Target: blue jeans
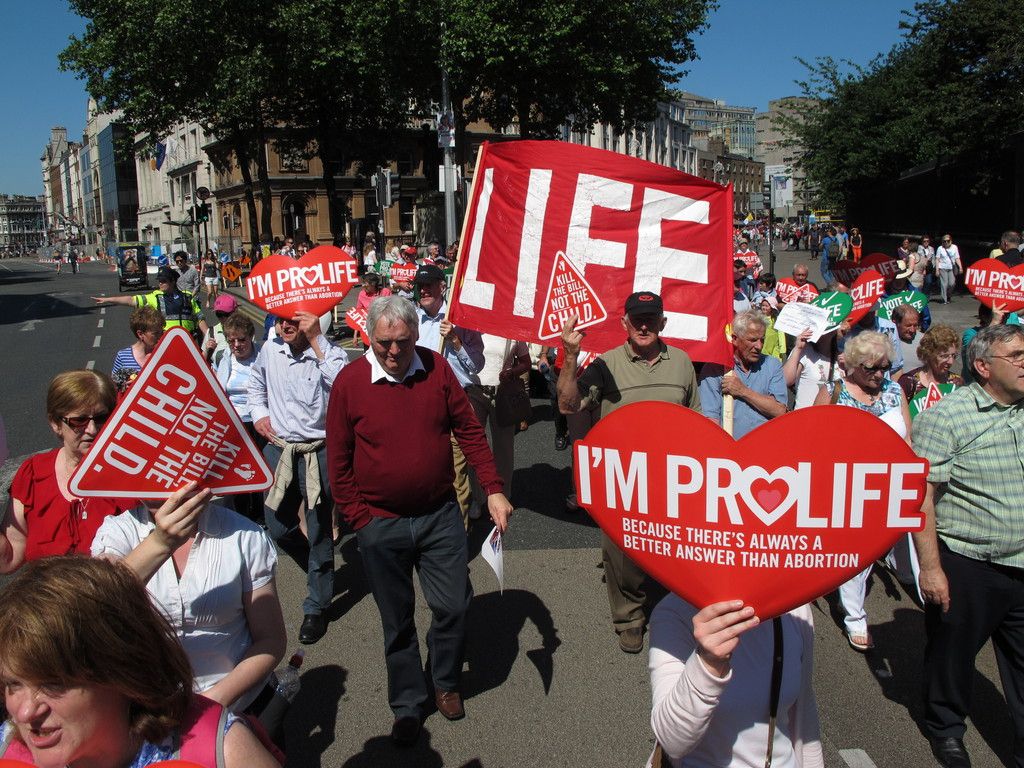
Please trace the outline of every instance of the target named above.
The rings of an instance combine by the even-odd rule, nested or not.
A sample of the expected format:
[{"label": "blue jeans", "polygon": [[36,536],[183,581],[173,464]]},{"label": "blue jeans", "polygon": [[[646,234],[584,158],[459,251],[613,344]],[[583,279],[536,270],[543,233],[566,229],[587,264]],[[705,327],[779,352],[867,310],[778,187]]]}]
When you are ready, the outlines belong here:
[{"label": "blue jeans", "polygon": [[[268,532],[277,543],[307,571],[307,596],[303,604],[303,614],[319,614],[328,608],[333,598],[333,577],[334,565],[332,520],[333,506],[328,479],[326,447],[322,447],[317,453],[321,486],[320,502],[312,509],[306,508],[305,515],[308,545],[299,531],[298,509],[301,502],[306,496],[305,479],[306,458],[298,454],[295,459],[293,479],[278,509],[263,508]],[[276,468],[283,451],[269,441],[263,448],[263,455],[270,467]]]},{"label": "blue jeans", "polygon": [[414,619],[415,595],[412,577],[414,568],[418,569],[421,588],[433,615],[427,638],[433,680],[436,688],[448,691],[458,690],[464,654],[465,615],[473,596],[468,576],[467,540],[458,504],[453,498],[434,511],[417,517],[375,518],[356,532],[365,574],[381,616],[384,637],[389,703],[395,717],[421,716],[427,694]]}]

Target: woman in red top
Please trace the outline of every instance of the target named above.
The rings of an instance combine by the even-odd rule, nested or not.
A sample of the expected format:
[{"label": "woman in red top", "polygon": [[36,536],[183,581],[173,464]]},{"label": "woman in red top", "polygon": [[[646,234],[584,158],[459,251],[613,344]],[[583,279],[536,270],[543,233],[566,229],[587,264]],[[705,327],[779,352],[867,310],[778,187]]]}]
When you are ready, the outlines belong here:
[{"label": "woman in red top", "polygon": [[63,445],[59,448],[31,456],[19,468],[11,485],[9,510],[0,528],[0,573],[10,573],[27,561],[47,556],[79,552],[88,555],[94,535],[105,517],[135,507],[134,499],[76,498],[68,488],[69,481],[81,460],[89,451],[101,427],[117,404],[117,391],[111,379],[103,374],[87,370],[62,372],[51,381],[47,396],[47,414],[51,428]]}]

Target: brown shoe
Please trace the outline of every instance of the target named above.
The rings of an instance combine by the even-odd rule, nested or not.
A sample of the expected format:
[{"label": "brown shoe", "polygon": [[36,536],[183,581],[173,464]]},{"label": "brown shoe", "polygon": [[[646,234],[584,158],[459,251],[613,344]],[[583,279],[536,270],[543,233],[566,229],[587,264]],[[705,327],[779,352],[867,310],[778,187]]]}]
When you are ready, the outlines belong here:
[{"label": "brown shoe", "polygon": [[413,716],[403,716],[395,719],[391,733],[392,740],[399,746],[405,747],[412,746],[418,739],[420,733],[421,725],[420,718]]},{"label": "brown shoe", "polygon": [[465,717],[465,712],[460,693],[456,691],[445,691],[437,688],[435,696],[435,702],[438,710],[447,720],[457,720]]},{"label": "brown shoe", "polygon": [[626,653],[635,654],[640,653],[643,648],[643,629],[639,627],[625,629],[619,633],[619,645],[621,650]]}]

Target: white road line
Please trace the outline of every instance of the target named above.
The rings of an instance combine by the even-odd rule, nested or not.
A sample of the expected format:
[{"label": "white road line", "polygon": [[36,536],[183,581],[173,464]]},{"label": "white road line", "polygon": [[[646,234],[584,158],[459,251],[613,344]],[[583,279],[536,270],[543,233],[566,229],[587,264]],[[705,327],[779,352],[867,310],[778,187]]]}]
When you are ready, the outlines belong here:
[{"label": "white road line", "polygon": [[101,315],[105,314],[106,310],[105,306],[100,308],[100,313]]},{"label": "white road line", "polygon": [[5,265],[1,264],[0,263],[0,268],[1,268],[9,272],[13,272],[13,270]]},{"label": "white road line", "polygon": [[87,362],[86,367],[87,370],[93,370],[95,365],[95,360],[91,360]]},{"label": "white road line", "polygon": [[875,764],[863,749],[847,749],[845,750],[839,750],[839,755],[850,768],[877,768]]},{"label": "white road line", "polygon": [[101,341],[101,336],[96,336],[94,341],[93,348],[97,348],[100,347]]},{"label": "white road line", "polygon": [[100,329],[104,327],[105,320],[101,318],[101,319],[98,320],[97,328]]}]

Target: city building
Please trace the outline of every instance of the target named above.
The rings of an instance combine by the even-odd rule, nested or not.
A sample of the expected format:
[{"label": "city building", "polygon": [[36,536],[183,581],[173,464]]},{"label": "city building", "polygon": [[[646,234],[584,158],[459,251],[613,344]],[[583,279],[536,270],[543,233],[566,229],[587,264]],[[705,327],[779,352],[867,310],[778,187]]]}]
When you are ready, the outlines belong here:
[{"label": "city building", "polygon": [[689,125],[692,132],[693,144],[699,147],[704,147],[708,139],[718,139],[723,143],[729,154],[750,158],[754,156],[756,140],[755,135],[755,107],[729,106],[724,101],[712,99],[683,91],[676,91],[676,102],[682,105],[683,109],[682,121]]},{"label": "city building", "polygon": [[[139,239],[150,244],[152,254],[166,255],[180,249],[196,256],[209,247],[216,252],[238,253],[242,245],[232,237],[234,228],[226,225],[218,210],[212,191],[214,184],[213,163],[203,147],[209,141],[201,126],[193,122],[180,121],[154,146],[146,133],[135,135],[134,157],[138,194],[138,225]],[[204,225],[196,220],[193,207],[205,197],[210,208],[209,219]]]},{"label": "city building", "polygon": [[758,113],[756,117],[756,134],[757,140],[754,157],[766,165],[766,180],[772,180],[773,190],[774,215],[789,220],[801,220],[808,216],[814,201],[814,190],[807,182],[805,173],[798,163],[804,152],[804,148],[791,138],[785,129],[785,120],[800,120],[800,111],[813,104],[814,100],[803,97],[786,97],[769,101],[769,108],[767,112]]},{"label": "city building", "polygon": [[743,219],[747,213],[758,213],[752,206],[751,195],[755,193],[761,193],[764,176],[764,164],[745,156],[729,152],[723,140],[719,138],[711,138],[707,140],[708,149],[697,149],[698,176],[722,184],[732,184],[734,189],[734,218]]},{"label": "city building", "polygon": [[47,236],[46,219],[46,196],[33,196],[0,194],[0,253],[7,255],[18,255],[45,245]]},{"label": "city building", "polygon": [[680,102],[658,102],[656,118],[641,129],[619,133],[607,124],[597,123],[588,131],[575,130],[569,124],[563,127],[561,139],[568,142],[614,151],[673,168],[697,176],[697,148],[693,146],[691,129],[684,119],[685,108]]}]

